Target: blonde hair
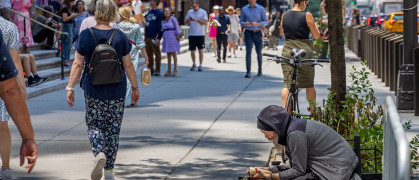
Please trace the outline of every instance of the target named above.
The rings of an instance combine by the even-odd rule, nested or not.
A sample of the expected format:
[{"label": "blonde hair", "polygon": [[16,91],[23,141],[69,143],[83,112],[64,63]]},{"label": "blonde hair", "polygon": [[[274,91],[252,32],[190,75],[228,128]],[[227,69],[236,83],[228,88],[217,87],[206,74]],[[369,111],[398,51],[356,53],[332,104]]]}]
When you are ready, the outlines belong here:
[{"label": "blonde hair", "polygon": [[97,19],[106,22],[115,22],[119,21],[120,17],[117,10],[117,7],[114,1],[112,0],[99,0],[96,2],[95,17]]},{"label": "blonde hair", "polygon": [[119,13],[120,17],[122,17],[124,22],[128,22],[135,23],[137,22],[135,18],[133,17],[132,16],[131,8],[128,6],[124,6],[120,8],[119,9]]}]

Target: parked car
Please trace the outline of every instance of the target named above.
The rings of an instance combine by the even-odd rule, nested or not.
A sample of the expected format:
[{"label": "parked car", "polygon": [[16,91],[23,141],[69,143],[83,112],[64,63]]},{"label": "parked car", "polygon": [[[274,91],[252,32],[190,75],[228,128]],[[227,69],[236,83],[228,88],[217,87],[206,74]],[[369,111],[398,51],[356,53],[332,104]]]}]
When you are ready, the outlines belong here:
[{"label": "parked car", "polygon": [[[393,32],[398,33],[404,32],[403,31],[403,12],[397,12],[393,13],[390,13],[386,18],[385,22],[383,26],[383,29],[393,33]],[[419,28],[419,16],[418,18],[418,30]],[[419,30],[418,31],[419,33]]]},{"label": "parked car", "polygon": [[376,27],[378,24],[378,16],[370,16],[369,18],[368,16],[367,25],[374,27]]}]

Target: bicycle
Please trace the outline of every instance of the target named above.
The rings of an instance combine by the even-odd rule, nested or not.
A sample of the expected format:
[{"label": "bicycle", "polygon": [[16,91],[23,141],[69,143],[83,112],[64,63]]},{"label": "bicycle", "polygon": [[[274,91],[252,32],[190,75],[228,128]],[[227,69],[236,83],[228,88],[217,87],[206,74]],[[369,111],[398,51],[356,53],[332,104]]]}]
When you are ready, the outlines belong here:
[{"label": "bicycle", "polygon": [[293,69],[293,71],[290,88],[288,86],[289,92],[286,102],[285,109],[290,113],[292,117],[301,117],[300,110],[299,112],[298,94],[301,89],[300,90],[297,86],[298,68],[299,67],[305,62],[310,62],[310,65],[314,67],[316,65],[323,67],[319,62],[330,62],[330,60],[328,59],[301,59],[306,56],[307,52],[303,49],[301,49],[293,48],[290,53],[294,58],[295,59],[288,58],[281,56],[275,55],[273,54],[263,53],[263,56],[271,57],[275,59],[267,59],[274,61],[278,64],[283,62],[287,62],[291,64]]}]

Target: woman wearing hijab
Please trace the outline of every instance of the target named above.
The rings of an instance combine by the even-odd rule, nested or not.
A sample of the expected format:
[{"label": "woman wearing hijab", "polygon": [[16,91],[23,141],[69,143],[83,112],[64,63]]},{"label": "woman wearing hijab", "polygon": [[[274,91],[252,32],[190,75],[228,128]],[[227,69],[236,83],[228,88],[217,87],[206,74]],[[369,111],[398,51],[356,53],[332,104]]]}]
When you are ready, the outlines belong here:
[{"label": "woman wearing hijab", "polygon": [[343,137],[331,128],[321,122],[296,118],[292,118],[289,113],[285,111],[282,107],[272,105],[263,109],[258,116],[257,126],[268,140],[272,141],[275,145],[279,144],[286,147],[286,153],[290,161],[291,167],[287,169],[279,168],[270,168],[271,171],[278,173],[267,174],[260,168],[255,168],[257,172],[251,179],[279,179],[283,180],[294,179],[328,179],[339,180],[358,179],[358,175],[354,173],[355,168],[358,162],[357,157],[351,147]]}]

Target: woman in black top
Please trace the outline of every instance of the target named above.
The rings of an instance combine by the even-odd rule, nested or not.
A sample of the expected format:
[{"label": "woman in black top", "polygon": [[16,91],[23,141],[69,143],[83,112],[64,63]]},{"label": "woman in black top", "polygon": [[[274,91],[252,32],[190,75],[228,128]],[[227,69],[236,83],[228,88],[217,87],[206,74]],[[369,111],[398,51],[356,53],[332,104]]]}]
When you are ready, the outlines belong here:
[{"label": "woman in black top", "polygon": [[70,52],[72,44],[73,36],[73,34],[74,18],[80,15],[80,14],[75,13],[71,14],[71,8],[76,0],[66,0],[63,2],[63,6],[61,10],[60,9],[60,14],[62,18],[63,22],[63,32],[67,32],[69,35],[69,37],[64,36],[63,41],[63,52],[65,64],[69,66],[71,64],[68,62],[70,59]]},{"label": "woman in black top", "polygon": [[[301,49],[305,49],[307,52],[307,56],[304,58],[312,58],[312,51],[309,39],[309,34],[311,33],[313,38],[317,40],[320,36],[320,33],[315,24],[314,18],[311,13],[303,11],[308,7],[308,0],[294,0],[294,7],[290,11],[283,14],[281,22],[281,34],[286,40],[282,52],[282,56],[290,58],[294,58],[290,55],[290,51],[294,48]],[[299,74],[297,78],[297,88],[306,88],[307,99],[308,98],[315,101],[316,99],[316,91],[314,87],[314,68],[308,63],[304,63],[299,69]],[[291,83],[292,73],[292,66],[288,63],[282,63],[282,67],[284,76],[284,87],[281,92],[282,100],[282,106],[285,107],[287,98],[289,93],[289,87]],[[310,110],[312,111],[315,107],[310,103]]]}]

